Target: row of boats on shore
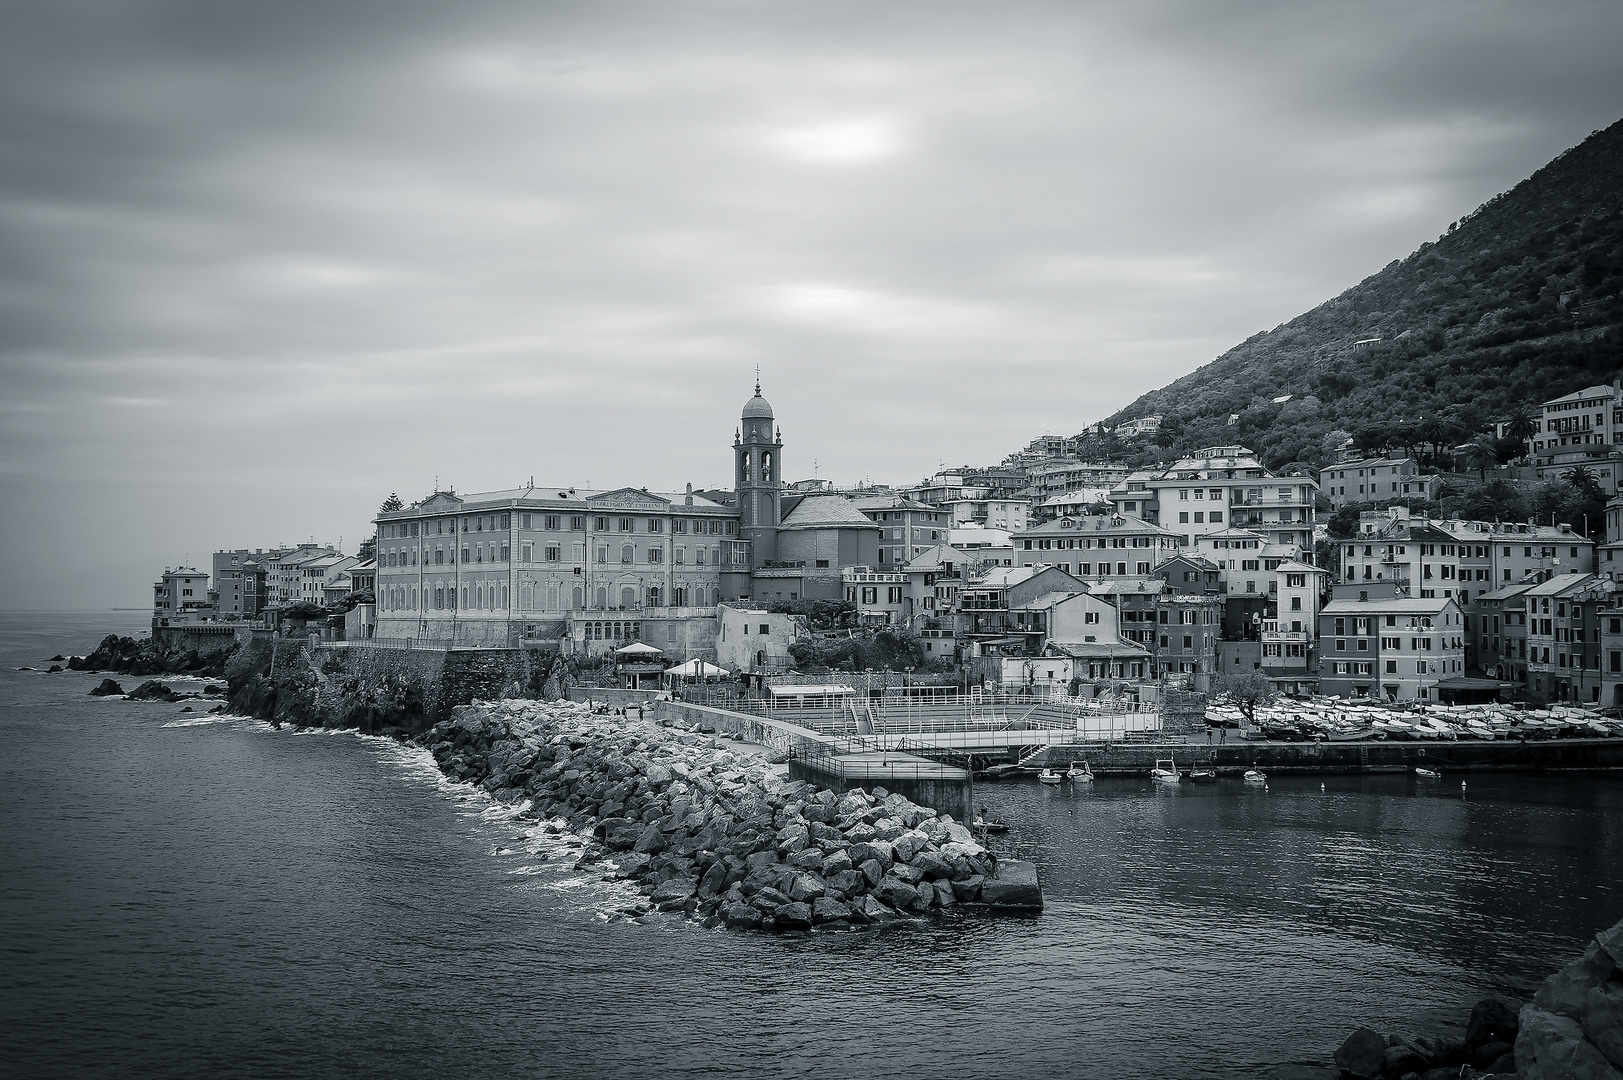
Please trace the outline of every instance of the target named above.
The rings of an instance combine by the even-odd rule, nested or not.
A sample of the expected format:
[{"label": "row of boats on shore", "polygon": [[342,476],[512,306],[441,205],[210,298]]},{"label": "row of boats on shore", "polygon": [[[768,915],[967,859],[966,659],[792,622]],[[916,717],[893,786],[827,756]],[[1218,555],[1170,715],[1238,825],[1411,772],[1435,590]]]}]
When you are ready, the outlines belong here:
[{"label": "row of boats on shore", "polygon": [[1239,708],[1222,705],[1207,706],[1207,726],[1238,728],[1243,738],[1282,741],[1354,741],[1368,739],[1422,740],[1475,740],[1623,737],[1623,721],[1588,709],[1557,705],[1541,709],[1522,709],[1500,704],[1457,706],[1422,704],[1407,710],[1330,700],[1287,701],[1255,710],[1255,726],[1248,724]]}]

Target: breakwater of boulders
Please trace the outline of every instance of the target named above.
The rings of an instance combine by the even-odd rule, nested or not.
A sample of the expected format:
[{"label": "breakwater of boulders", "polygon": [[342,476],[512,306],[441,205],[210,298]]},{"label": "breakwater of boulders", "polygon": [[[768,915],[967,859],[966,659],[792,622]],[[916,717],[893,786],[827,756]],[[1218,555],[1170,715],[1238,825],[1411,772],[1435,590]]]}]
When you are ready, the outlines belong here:
[{"label": "breakwater of boulders", "polygon": [[1484,1080],[1491,1077],[1525,1080],[1623,1080],[1623,921],[1597,935],[1580,958],[1546,979],[1531,1002],[1518,1009],[1494,998],[1478,1003],[1470,1014],[1463,1037],[1384,1036],[1366,1027],[1354,1032],[1335,1053],[1335,1061],[1344,1080]]},{"label": "breakwater of boulders", "polygon": [[705,735],[623,716],[596,714],[586,705],[567,702],[505,701],[455,707],[452,717],[417,737],[449,777],[480,786],[499,802],[529,801],[536,816],[566,819],[572,831],[599,840],[599,851],[586,857],[614,876],[638,883],[645,898],[632,913],[679,912],[706,925],[777,931],[847,929],[937,913],[968,904],[1020,907],[1025,898],[1000,893],[995,857],[960,823],[881,788],[838,792],[783,778],[763,760]]}]

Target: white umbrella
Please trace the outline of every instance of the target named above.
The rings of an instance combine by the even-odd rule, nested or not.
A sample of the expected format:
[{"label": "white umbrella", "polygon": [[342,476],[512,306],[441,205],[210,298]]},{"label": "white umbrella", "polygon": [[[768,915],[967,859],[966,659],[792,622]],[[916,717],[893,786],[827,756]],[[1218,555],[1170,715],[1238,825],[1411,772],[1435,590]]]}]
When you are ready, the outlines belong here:
[{"label": "white umbrella", "polygon": [[681,665],[668,669],[665,674],[674,677],[722,677],[732,674],[728,670],[696,658]]}]

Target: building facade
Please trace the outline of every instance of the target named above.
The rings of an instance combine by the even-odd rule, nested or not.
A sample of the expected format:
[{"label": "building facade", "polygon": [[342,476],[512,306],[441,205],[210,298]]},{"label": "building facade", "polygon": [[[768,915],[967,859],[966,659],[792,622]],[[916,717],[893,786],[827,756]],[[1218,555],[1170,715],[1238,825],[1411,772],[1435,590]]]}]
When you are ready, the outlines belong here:
[{"label": "building facade", "polygon": [[1271,543],[1295,544],[1305,549],[1312,548],[1318,482],[1309,476],[1277,476],[1265,469],[1252,451],[1242,446],[1223,446],[1204,449],[1164,470],[1139,471],[1130,475],[1109,494],[1120,513],[1156,523],[1181,538],[1184,544],[1192,547],[1200,536],[1236,526],[1264,533]]},{"label": "building facade", "polygon": [[1319,617],[1320,652],[1318,689],[1324,694],[1353,698],[1376,698],[1391,701],[1437,701],[1436,683],[1465,672],[1464,615],[1453,597],[1398,597],[1365,601],[1337,598],[1324,607]]}]

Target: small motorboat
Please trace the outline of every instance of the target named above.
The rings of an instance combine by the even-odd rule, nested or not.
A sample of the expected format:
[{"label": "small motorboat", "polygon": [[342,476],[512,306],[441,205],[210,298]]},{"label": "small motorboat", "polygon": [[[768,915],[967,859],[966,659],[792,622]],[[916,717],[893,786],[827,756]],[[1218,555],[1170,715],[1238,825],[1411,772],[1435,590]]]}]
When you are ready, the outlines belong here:
[{"label": "small motorboat", "polygon": [[1010,826],[1000,820],[987,820],[983,818],[977,818],[972,823],[973,831],[985,834],[1005,833],[1009,830]]},{"label": "small motorboat", "polygon": [[1247,769],[1243,775],[1244,782],[1255,784],[1265,784],[1267,780],[1266,774],[1259,769]]},{"label": "small motorboat", "polygon": [[1090,766],[1085,761],[1079,764],[1072,763],[1065,775],[1072,783],[1091,783],[1094,779]]},{"label": "small motorboat", "polygon": [[1060,783],[1062,779],[1062,774],[1051,769],[1045,768],[1038,774],[1038,778],[1041,783],[1046,784],[1056,785]]},{"label": "small motorboat", "polygon": [[1150,776],[1154,781],[1175,783],[1179,781],[1179,776],[1174,759],[1158,759],[1150,772]]},{"label": "small motorboat", "polygon": [[1440,778],[1441,772],[1423,767],[1417,767],[1413,770],[1416,776],[1424,778]]},{"label": "small motorboat", "polygon": [[1190,770],[1188,777],[1193,783],[1216,783],[1218,776],[1215,768],[1205,767],[1197,767]]}]

